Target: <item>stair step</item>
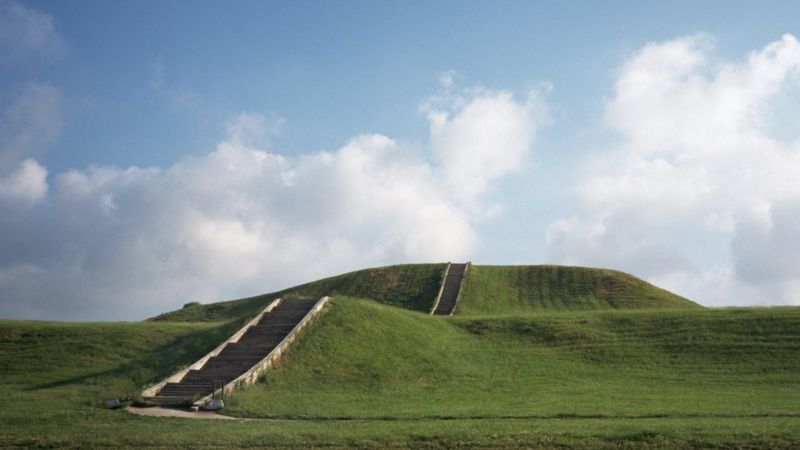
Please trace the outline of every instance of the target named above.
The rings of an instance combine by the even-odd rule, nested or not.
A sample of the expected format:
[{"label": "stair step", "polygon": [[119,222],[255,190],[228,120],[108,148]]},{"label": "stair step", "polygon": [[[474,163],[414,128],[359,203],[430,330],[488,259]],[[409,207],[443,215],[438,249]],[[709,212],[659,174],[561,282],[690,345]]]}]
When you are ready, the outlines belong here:
[{"label": "stair step", "polygon": [[243,374],[273,351],[309,312],[316,304],[318,300],[284,300],[270,311],[264,314],[258,323],[247,329],[237,342],[228,344],[219,354],[208,359],[201,368],[190,370],[179,383],[167,383],[153,399],[159,404],[183,404],[192,400],[197,396],[204,396],[210,394],[218,381],[229,382]]},{"label": "stair step", "polygon": [[[268,352],[272,350],[281,341],[275,340],[270,341],[246,341],[235,344],[230,344],[223,349],[223,352],[240,351],[246,350],[247,351],[255,351]],[[222,352],[217,355],[218,356],[222,354]]]},{"label": "stair step", "polygon": [[262,350],[250,350],[243,349],[239,350],[233,350],[221,353],[222,356],[236,358],[234,357],[254,358],[263,359],[270,352]]},{"label": "stair step", "polygon": [[179,388],[167,389],[165,388],[159,395],[174,396],[181,396],[206,395],[212,392],[212,388],[204,389],[199,389]]},{"label": "stair step", "polygon": [[176,386],[166,387],[162,389],[162,393],[173,392],[209,392],[212,390],[212,386],[202,386],[202,387],[187,385],[178,385]]},{"label": "stair step", "polygon": [[193,401],[193,397],[181,396],[163,396],[159,395],[152,398],[152,400],[160,405],[171,406],[184,405]]},{"label": "stair step", "polygon": [[209,360],[203,367],[205,368],[209,368],[227,364],[244,364],[250,362],[256,362],[261,358],[253,356],[241,355],[230,355],[226,356],[220,356],[213,360]]},{"label": "stair step", "polygon": [[463,279],[465,275],[467,264],[451,264],[445,277],[438,304],[434,312],[437,315],[447,315],[452,313],[457,301]]},{"label": "stair step", "polygon": [[296,323],[289,324],[261,324],[255,325],[248,329],[245,334],[258,333],[276,334],[279,333],[287,333],[293,329],[296,325]]}]

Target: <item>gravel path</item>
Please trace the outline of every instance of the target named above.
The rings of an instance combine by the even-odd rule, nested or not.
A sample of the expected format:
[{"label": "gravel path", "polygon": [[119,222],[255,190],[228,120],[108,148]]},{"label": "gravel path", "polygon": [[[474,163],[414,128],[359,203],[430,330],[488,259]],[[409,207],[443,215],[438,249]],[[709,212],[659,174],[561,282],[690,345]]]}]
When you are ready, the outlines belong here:
[{"label": "gravel path", "polygon": [[194,412],[186,410],[158,407],[148,407],[144,408],[134,407],[127,407],[126,410],[133,414],[157,417],[177,417],[193,419],[211,419],[232,420],[236,420],[236,418],[219,414],[209,411],[202,411]]}]

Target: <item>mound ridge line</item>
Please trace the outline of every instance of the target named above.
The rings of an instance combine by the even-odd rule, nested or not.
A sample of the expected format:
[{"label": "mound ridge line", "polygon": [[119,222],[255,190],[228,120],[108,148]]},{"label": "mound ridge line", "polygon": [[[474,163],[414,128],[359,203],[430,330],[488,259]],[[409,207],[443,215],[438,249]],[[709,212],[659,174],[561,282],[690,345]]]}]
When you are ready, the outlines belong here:
[{"label": "mound ridge line", "polygon": [[[459,291],[457,315],[513,314],[565,310],[656,309],[679,309],[702,308],[698,304],[625,273],[613,270],[581,267],[544,265],[524,266],[498,266],[469,264],[465,269],[463,285]],[[235,300],[205,304],[188,304],[182,309],[162,314],[148,320],[156,321],[193,322],[240,320],[254,316],[268,304],[281,296],[292,297],[318,298],[323,296],[365,298],[385,304],[427,313],[433,309],[447,271],[447,263],[432,264],[407,264],[364,269],[299,285],[278,292]]]}]

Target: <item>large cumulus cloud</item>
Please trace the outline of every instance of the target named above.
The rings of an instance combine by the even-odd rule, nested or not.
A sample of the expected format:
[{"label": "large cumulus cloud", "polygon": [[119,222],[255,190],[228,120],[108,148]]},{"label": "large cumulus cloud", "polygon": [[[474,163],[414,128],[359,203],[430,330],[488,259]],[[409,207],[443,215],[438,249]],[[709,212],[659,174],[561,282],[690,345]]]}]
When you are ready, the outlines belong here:
[{"label": "large cumulus cloud", "polygon": [[721,61],[713,55],[713,38],[700,35],[649,44],[634,54],[620,68],[613,95],[606,101],[605,124],[622,138],[618,146],[586,164],[583,181],[574,188],[579,207],[574,215],[553,223],[547,232],[548,252],[555,261],[620,267],[648,277],[709,304],[800,304],[799,277],[794,250],[799,232],[796,216],[800,206],[800,147],[797,134],[779,132],[783,129],[797,129],[798,107],[790,105],[788,116],[781,99],[797,90],[800,80],[800,43],[789,34],[736,62]]},{"label": "large cumulus cloud", "polygon": [[[31,158],[21,159],[0,183],[0,193],[16,201],[0,202],[4,219],[0,223],[0,316],[79,319],[135,319],[176,307],[189,300],[209,301],[268,291],[356,268],[387,263],[456,260],[466,259],[479,242],[477,204],[489,204],[485,195],[492,181],[514,170],[513,164],[492,162],[512,160],[516,166],[532,148],[537,121],[538,96],[518,100],[508,92],[480,89],[447,94],[439,98],[452,100],[430,107],[431,144],[421,149],[378,134],[357,135],[337,149],[287,157],[264,143],[274,128],[272,121],[256,114],[241,114],[228,124],[228,135],[210,154],[185,159],[165,168],[95,167],[47,175],[46,168]],[[494,168],[485,176],[479,176],[463,196],[461,187],[470,181],[468,165],[476,159]],[[509,141],[509,130],[522,140]]]}]

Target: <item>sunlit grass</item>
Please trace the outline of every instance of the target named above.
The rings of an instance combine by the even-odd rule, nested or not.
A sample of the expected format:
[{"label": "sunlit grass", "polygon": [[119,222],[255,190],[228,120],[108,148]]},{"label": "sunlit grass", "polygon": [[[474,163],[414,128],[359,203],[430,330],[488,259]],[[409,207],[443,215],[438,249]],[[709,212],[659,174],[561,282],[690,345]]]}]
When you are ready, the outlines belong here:
[{"label": "sunlit grass", "polygon": [[[73,324],[0,320],[0,390],[5,406],[0,409],[0,447],[353,447],[451,447],[734,448],[800,448],[800,308],[704,309],[614,272],[610,282],[587,272],[526,274],[524,269],[477,267],[484,275],[471,275],[460,313],[447,319],[426,314],[437,289],[444,265],[400,266],[355,272],[270,295],[212,305],[193,305],[161,317],[171,321]],[[338,295],[290,350],[279,369],[267,374],[262,382],[229,396],[226,414],[267,420],[215,422],[134,416],[123,411],[102,409],[102,401],[108,396],[134,402],[141,388],[196,360],[221,342],[276,295],[319,295],[339,292],[376,295],[380,302]],[[615,281],[633,283],[614,291]],[[581,301],[569,304],[570,291]],[[637,304],[633,292],[639,292],[644,300]]]}]

